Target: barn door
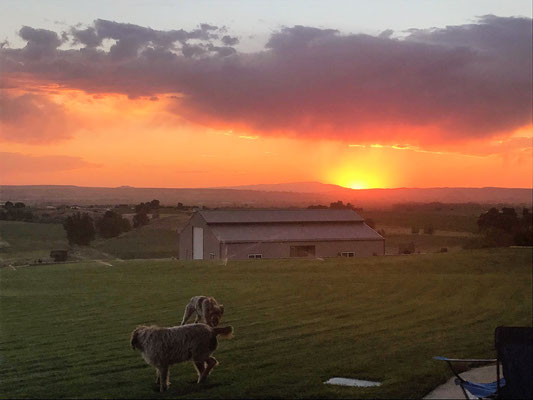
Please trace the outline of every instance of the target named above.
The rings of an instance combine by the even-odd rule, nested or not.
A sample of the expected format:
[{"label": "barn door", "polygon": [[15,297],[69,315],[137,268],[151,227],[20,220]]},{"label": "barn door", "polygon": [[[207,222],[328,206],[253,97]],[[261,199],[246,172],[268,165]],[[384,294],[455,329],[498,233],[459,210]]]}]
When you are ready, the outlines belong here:
[{"label": "barn door", "polygon": [[198,260],[204,259],[203,258],[203,228],[199,227],[193,227],[193,259]]}]

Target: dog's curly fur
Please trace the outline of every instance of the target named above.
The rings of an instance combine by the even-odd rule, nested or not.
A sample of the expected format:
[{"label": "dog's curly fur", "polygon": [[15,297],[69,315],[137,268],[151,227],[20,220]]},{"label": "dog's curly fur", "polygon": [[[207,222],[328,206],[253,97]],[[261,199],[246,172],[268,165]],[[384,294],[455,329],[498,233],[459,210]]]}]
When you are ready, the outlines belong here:
[{"label": "dog's curly fur", "polygon": [[186,306],[181,325],[184,325],[191,316],[196,313],[195,323],[201,322],[213,327],[217,326],[224,312],[224,307],[222,304],[218,304],[216,300],[212,297],[202,296],[196,296],[191,298],[187,306]]},{"label": "dog's curly fur", "polygon": [[232,338],[233,327],[213,328],[204,324],[190,324],[188,325],[171,327],[145,326],[139,326],[132,332],[130,341],[132,348],[140,350],[145,361],[156,368],[156,382],[159,386],[160,392],[164,392],[170,384],[169,379],[169,369],[172,364],[192,360],[198,373],[198,383],[204,382],[214,366],[218,365],[217,360],[211,356],[217,347],[217,336]]}]

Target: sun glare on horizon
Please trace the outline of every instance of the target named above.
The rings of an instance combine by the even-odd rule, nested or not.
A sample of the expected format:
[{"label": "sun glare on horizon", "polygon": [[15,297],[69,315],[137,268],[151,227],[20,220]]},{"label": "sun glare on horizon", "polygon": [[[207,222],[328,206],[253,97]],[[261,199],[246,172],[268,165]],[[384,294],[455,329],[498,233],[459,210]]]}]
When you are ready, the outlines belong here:
[{"label": "sun glare on horizon", "polygon": [[383,187],[383,183],[380,178],[362,173],[358,172],[350,171],[344,171],[334,175],[334,177],[330,180],[335,184],[347,188],[359,190],[362,189],[370,189],[374,188]]}]

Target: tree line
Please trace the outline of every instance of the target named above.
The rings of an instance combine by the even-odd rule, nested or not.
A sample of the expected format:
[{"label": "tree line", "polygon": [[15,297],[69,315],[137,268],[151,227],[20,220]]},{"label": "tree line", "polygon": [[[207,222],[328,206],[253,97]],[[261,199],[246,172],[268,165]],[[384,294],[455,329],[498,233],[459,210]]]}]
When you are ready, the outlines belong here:
[{"label": "tree line", "polygon": [[[107,210],[102,217],[95,220],[87,213],[82,213],[78,212],[66,218],[63,224],[69,244],[88,245],[95,239],[97,234],[103,238],[111,238],[119,236],[122,233],[132,230],[132,225],[129,220],[113,210]],[[159,217],[159,212],[160,204],[159,200],[153,200],[150,202],[140,203],[135,206],[135,214],[133,218],[133,228],[138,228],[147,224],[151,221],[147,214],[152,213],[152,219]]]}]

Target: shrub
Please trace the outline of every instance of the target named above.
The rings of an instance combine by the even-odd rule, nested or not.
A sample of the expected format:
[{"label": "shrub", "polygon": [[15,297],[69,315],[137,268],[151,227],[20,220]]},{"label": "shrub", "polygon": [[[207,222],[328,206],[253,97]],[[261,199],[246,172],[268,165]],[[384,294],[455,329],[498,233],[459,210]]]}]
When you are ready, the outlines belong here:
[{"label": "shrub", "polygon": [[411,229],[411,233],[414,234],[418,234],[420,230],[418,227],[413,226]]},{"label": "shrub", "polygon": [[135,228],[143,226],[148,224],[149,222],[149,218],[147,214],[143,212],[139,213],[137,213],[133,218],[133,225]]},{"label": "shrub", "polygon": [[431,225],[429,225],[424,228],[424,234],[428,234],[432,235],[434,232],[434,227]]},{"label": "shrub", "polygon": [[66,218],[63,226],[66,231],[68,240],[70,244],[85,245],[89,245],[91,241],[95,239],[95,234],[96,232],[93,220],[88,213],[81,214],[78,212]]},{"label": "shrub", "polygon": [[124,232],[131,230],[131,226],[130,222],[119,214],[113,211],[109,210],[105,212],[104,216],[97,221],[96,226],[98,232],[102,237],[106,238],[110,238],[115,237]]}]

